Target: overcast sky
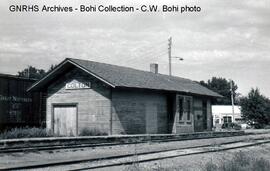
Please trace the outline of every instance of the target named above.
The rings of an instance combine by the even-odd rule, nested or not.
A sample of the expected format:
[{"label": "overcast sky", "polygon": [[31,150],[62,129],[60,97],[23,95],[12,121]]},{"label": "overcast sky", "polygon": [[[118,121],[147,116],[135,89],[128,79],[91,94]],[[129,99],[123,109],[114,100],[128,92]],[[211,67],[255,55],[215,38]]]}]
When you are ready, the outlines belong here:
[{"label": "overcast sky", "polygon": [[[270,97],[270,71],[270,0],[201,0],[204,2],[181,0],[174,1],[142,0],[122,0],[99,0],[95,1],[63,0],[57,3],[47,0],[5,0],[1,0],[0,5],[0,73],[15,74],[29,65],[47,70],[51,64],[57,64],[67,57],[84,59],[131,67],[144,70],[149,70],[149,63],[158,62],[160,73],[168,74],[168,58],[167,51],[168,37],[173,36],[172,55],[183,57],[184,61],[173,59],[173,75],[188,78],[194,80],[207,80],[213,76],[229,78],[233,79],[239,87],[238,92],[244,95],[253,87],[258,87],[265,96]],[[137,12],[132,14],[124,13],[111,13],[107,14],[93,13],[74,13],[70,14],[62,13],[12,13],[7,10],[10,4],[25,4],[68,5],[77,6],[81,4],[109,4],[118,5],[165,4],[169,4],[187,5],[196,5],[202,8],[201,13],[171,14],[160,13],[154,14],[148,14]]]}]

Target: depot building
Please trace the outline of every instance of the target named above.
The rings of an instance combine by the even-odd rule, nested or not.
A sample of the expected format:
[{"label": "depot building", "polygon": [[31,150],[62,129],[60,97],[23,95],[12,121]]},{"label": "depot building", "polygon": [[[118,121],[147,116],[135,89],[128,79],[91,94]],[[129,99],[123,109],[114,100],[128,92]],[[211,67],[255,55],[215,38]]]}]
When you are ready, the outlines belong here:
[{"label": "depot building", "polygon": [[212,126],[211,100],[222,96],[210,90],[191,80],[178,77],[159,74],[157,64],[150,64],[150,72],[119,66],[78,59],[67,58],[43,78],[32,85],[27,91],[36,91],[45,94],[46,100],[46,127],[57,135],[78,136],[84,129],[95,130],[109,134],[155,134],[178,133],[185,133],[207,131],[211,130]]}]

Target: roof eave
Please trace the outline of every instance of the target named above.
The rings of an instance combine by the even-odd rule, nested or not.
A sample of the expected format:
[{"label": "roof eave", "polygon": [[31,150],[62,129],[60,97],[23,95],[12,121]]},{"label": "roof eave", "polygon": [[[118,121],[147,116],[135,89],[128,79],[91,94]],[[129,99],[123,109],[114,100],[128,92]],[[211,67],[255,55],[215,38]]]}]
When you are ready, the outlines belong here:
[{"label": "roof eave", "polygon": [[105,83],[114,88],[117,87],[112,83],[111,83],[103,78],[95,74],[84,67],[69,59],[68,58],[68,62],[69,62],[81,69],[94,77]]},{"label": "roof eave", "polygon": [[174,90],[162,89],[146,88],[137,87],[125,86],[115,86],[115,88],[127,88],[132,89],[130,88],[137,89],[142,89],[149,90],[160,91],[169,92],[180,93],[184,93],[200,96],[205,96],[213,98],[223,98],[223,96],[219,94],[214,92],[217,95],[204,94],[196,93],[188,91],[180,91]]},{"label": "roof eave", "polygon": [[67,59],[63,61],[59,64],[50,72],[43,77],[32,85],[32,86],[27,89],[28,92],[31,91],[38,85],[53,74],[54,73],[60,69],[63,65],[67,63]]},{"label": "roof eave", "polygon": [[100,77],[92,72],[91,72],[82,66],[73,61],[68,58],[67,57],[64,61],[59,64],[58,65],[58,66],[42,78],[36,82],[30,87],[27,90],[27,92],[34,90],[38,85],[47,79],[51,76],[67,63],[70,63],[84,71],[96,78],[110,86],[114,88],[115,88],[115,85],[111,83]]}]

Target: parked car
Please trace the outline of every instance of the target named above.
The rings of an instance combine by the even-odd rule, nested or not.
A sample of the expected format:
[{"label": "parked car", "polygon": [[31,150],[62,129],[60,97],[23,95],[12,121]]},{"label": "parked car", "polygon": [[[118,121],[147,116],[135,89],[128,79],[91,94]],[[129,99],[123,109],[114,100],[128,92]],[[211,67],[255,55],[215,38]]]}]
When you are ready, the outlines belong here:
[{"label": "parked car", "polygon": [[223,129],[230,129],[241,130],[242,129],[241,125],[240,125],[236,123],[224,123],[222,126]]}]

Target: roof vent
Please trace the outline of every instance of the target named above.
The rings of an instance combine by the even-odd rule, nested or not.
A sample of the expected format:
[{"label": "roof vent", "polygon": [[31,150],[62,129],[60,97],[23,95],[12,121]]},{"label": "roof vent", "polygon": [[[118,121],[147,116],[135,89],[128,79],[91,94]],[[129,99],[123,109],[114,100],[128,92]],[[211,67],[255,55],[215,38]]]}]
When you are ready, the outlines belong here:
[{"label": "roof vent", "polygon": [[158,72],[158,64],[154,63],[153,63],[151,64],[150,65],[150,72],[157,74]]}]

